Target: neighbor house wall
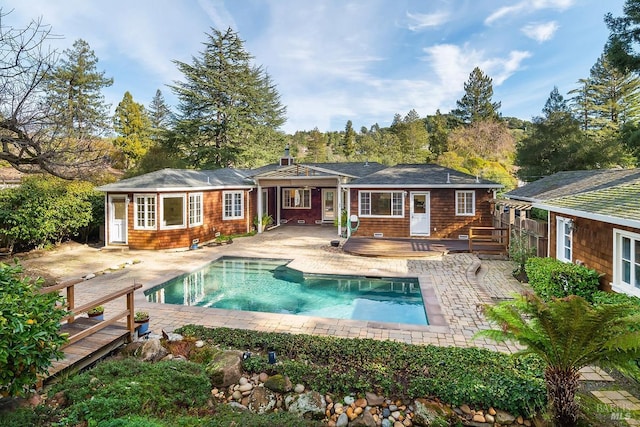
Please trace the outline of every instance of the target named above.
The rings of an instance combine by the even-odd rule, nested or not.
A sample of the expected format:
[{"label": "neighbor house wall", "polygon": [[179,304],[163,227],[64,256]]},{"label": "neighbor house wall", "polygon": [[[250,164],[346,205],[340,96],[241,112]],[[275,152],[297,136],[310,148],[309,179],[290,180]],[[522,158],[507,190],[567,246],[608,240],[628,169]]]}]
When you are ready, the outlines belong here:
[{"label": "neighbor house wall", "polygon": [[[361,217],[358,229],[352,236],[371,237],[375,233],[383,233],[384,237],[410,237],[410,192],[429,192],[430,206],[430,238],[448,238],[457,239],[462,235],[469,235],[469,227],[492,227],[492,206],[489,201],[493,199],[493,192],[482,189],[475,190],[475,216],[455,216],[455,205],[456,189],[431,189],[427,188],[419,189],[412,188],[404,197],[404,216],[400,218],[375,218]],[[358,215],[358,196],[360,189],[352,188],[350,192],[350,207],[351,215]],[[372,189],[367,188],[363,191],[390,191],[390,188]],[[392,191],[405,191],[400,189]],[[469,191],[472,189],[463,189]]]},{"label": "neighbor house wall", "polygon": [[556,221],[557,217],[572,219],[574,224],[572,235],[572,262],[582,264],[603,274],[600,280],[602,290],[611,290],[610,285],[613,280],[613,237],[614,229],[624,230],[636,233],[640,232],[637,228],[627,227],[580,217],[550,212],[550,219],[551,223],[549,256],[557,259],[557,236]]}]

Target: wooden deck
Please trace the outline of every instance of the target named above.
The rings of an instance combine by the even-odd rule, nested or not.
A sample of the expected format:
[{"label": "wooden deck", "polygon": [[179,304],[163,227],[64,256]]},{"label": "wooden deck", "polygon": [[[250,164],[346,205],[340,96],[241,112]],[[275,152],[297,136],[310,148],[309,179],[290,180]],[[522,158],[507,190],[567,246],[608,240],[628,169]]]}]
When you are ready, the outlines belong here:
[{"label": "wooden deck", "polygon": [[355,255],[374,257],[403,258],[420,258],[439,257],[446,253],[458,252],[468,252],[469,243],[465,240],[445,239],[423,239],[401,238],[383,238],[351,237],[344,244],[342,249],[346,252]]},{"label": "wooden deck", "polygon": [[[65,356],[64,360],[53,361],[48,377],[42,379],[46,383],[57,375],[70,373],[79,371],[112,352],[121,345],[130,341],[130,333],[128,327],[124,324],[111,324],[86,337],[79,340],[63,348]],[[70,336],[77,335],[100,323],[100,321],[88,318],[76,318],[74,322],[65,324],[61,329],[61,332],[70,334]]]}]

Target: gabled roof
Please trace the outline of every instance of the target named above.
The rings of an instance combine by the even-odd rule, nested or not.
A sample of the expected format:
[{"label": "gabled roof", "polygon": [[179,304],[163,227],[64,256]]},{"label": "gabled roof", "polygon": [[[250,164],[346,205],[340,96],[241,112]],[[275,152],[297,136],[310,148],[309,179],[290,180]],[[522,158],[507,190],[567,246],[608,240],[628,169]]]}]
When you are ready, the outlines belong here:
[{"label": "gabled roof", "polygon": [[252,187],[253,183],[247,176],[247,171],[227,168],[222,169],[198,171],[194,170],[174,169],[164,169],[97,187],[97,190],[107,192],[161,191],[163,190],[176,191],[186,190],[193,191],[230,187]]},{"label": "gabled roof", "polygon": [[569,196],[551,199],[540,203],[534,203],[534,207],[550,210],[555,212],[593,219],[614,224],[625,225],[640,228],[640,179],[630,183],[617,185],[592,191],[584,192]]},{"label": "gabled roof", "polygon": [[547,200],[580,194],[586,192],[595,191],[625,183],[640,182],[640,169],[602,169],[598,170],[593,170],[571,171],[559,172],[552,175],[527,184],[504,194],[504,197],[511,199],[533,202],[542,202]]},{"label": "gabled roof", "polygon": [[479,178],[448,168],[433,164],[404,164],[383,169],[371,174],[355,180],[345,185],[345,187],[356,188],[370,188],[375,187],[382,188],[386,187],[401,188],[422,188],[426,187],[437,188],[501,188],[504,186],[495,182]]}]

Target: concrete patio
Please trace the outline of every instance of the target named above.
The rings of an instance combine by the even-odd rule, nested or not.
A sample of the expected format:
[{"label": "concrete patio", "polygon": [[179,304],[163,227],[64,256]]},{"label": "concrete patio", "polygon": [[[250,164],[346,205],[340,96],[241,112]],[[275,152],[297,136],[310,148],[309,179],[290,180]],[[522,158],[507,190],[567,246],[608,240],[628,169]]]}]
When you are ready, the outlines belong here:
[{"label": "concrete patio", "polygon": [[[136,294],[135,309],[149,311],[151,316],[151,328],[154,332],[171,331],[185,324],[199,324],[210,327],[230,327],[275,332],[283,332],[392,340],[416,344],[433,344],[443,346],[474,346],[509,352],[516,349],[511,345],[500,345],[483,339],[471,340],[476,331],[489,327],[480,312],[481,305],[508,298],[524,289],[511,275],[513,265],[510,261],[494,260],[480,260],[474,255],[465,253],[445,255],[424,259],[373,258],[350,255],[330,246],[330,241],[337,239],[335,228],[328,226],[282,226],[260,235],[235,239],[232,244],[186,251],[132,251],[116,248],[102,249],[81,245],[66,246],[39,257],[33,257],[21,261],[26,268],[48,274],[62,281],[93,274],[97,275],[76,286],[76,304],[81,304],[133,283],[140,283],[144,287]],[[238,311],[152,303],[147,301],[143,293],[177,275],[193,271],[224,255],[231,256],[282,258],[294,260],[288,266],[309,273],[323,273],[376,276],[418,277],[431,324],[427,326],[321,318],[304,316]],[[118,301],[106,306],[106,315],[122,309],[125,301]]]}]

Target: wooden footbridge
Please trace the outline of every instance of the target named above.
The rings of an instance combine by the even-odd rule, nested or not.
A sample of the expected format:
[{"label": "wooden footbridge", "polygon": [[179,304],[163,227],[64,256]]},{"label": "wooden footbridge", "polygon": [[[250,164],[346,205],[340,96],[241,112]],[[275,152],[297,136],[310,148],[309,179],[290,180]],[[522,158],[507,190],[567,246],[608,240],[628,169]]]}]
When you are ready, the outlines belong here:
[{"label": "wooden footbridge", "polygon": [[[60,333],[68,333],[68,339],[63,348],[64,359],[55,361],[50,368],[47,376],[41,378],[41,383],[45,383],[61,373],[76,372],[90,365],[101,358],[107,355],[124,343],[131,342],[135,333],[134,312],[134,292],[143,285],[136,284],[114,292],[77,307],[75,305],[75,286],[83,280],[77,280],[41,289],[40,293],[62,292],[66,294],[64,307],[70,314],[63,318]],[[126,308],[101,321],[85,317],[77,317],[96,307],[115,300],[122,297],[126,297]]]}]

